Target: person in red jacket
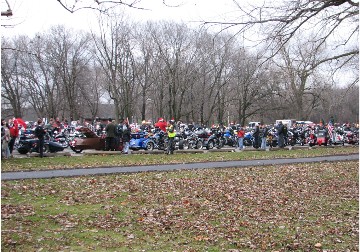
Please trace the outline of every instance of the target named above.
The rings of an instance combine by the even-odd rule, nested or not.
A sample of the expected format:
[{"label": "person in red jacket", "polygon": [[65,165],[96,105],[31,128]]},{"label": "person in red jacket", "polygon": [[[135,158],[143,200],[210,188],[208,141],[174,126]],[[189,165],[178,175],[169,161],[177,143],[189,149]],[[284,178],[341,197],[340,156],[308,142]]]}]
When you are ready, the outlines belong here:
[{"label": "person in red jacket", "polygon": [[157,124],[156,122],[154,126],[157,128],[161,128],[159,129],[165,132],[166,132],[167,123],[163,118],[159,118]]},{"label": "person in red jacket", "polygon": [[10,140],[8,144],[9,149],[10,153],[11,157],[12,156],[13,148],[14,150],[14,145],[16,140],[19,136],[19,129],[18,122],[15,117],[14,118],[9,120],[9,126],[10,136]]},{"label": "person in red jacket", "polygon": [[243,127],[239,127],[238,131],[237,132],[238,142],[238,146],[239,150],[242,150],[244,146],[243,142],[244,142],[245,131]]}]

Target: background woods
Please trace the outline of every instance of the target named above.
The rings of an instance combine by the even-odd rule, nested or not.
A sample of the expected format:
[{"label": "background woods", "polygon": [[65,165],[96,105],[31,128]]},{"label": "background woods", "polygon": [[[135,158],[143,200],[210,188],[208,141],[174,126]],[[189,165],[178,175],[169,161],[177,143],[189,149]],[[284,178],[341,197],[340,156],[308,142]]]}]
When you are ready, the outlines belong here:
[{"label": "background woods", "polygon": [[[229,29],[219,33],[212,32],[207,26],[193,27],[173,22],[149,22],[141,24],[133,22],[123,15],[113,12],[98,18],[99,32],[85,32],[57,26],[35,36],[2,37],[1,48],[1,103],[2,117],[21,117],[27,120],[34,120],[38,117],[60,117],[74,120],[99,117],[128,118],[133,121],[155,120],[159,117],[205,124],[234,121],[243,124],[251,120],[273,123],[275,119],[288,118],[318,122],[322,118],[327,119],[333,116],[337,122],[359,122],[358,51],[357,38],[358,34],[357,15],[353,10],[359,7],[350,3],[346,6],[338,5],[336,11],[329,6],[307,5],[299,6],[310,13],[328,8],[330,16],[322,16],[322,20],[332,20],[327,26],[305,20],[313,30],[322,27],[322,33],[299,32],[304,29],[304,20],[292,15],[269,30],[264,29],[276,21],[271,19],[253,20],[232,25],[244,25],[237,30],[243,33],[243,37],[233,36]],[[338,17],[357,27],[345,38],[337,35],[336,31],[340,26]],[[262,43],[250,47],[244,36],[257,27],[261,26],[257,35]],[[259,36],[263,31],[267,31],[266,36]]]}]

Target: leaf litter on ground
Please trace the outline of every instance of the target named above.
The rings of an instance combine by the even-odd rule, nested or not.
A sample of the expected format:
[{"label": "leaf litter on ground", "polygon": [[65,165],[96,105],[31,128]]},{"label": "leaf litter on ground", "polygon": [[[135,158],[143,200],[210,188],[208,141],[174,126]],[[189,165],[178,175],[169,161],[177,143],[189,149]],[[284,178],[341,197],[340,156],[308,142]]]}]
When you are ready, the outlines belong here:
[{"label": "leaf litter on ground", "polygon": [[156,172],[102,176],[94,176],[2,182],[2,250],[7,251],[26,251],[43,250],[84,251],[88,250],[103,251],[287,251],[314,251],[319,249],[329,251],[358,251],[358,161],[350,162],[331,162],[255,167],[219,169],[203,169],[188,171]]}]

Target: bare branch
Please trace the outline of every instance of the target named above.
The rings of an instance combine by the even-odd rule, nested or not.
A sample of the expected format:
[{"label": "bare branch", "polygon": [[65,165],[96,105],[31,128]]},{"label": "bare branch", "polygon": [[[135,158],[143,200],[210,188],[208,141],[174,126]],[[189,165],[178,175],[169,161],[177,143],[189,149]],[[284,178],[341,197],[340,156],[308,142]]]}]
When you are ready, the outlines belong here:
[{"label": "bare branch", "polygon": [[115,7],[120,5],[125,6],[136,9],[144,10],[146,9],[135,5],[141,2],[141,0],[135,0],[128,2],[126,2],[122,0],[107,0],[103,1],[97,0],[91,0],[83,1],[83,3],[80,7],[79,2],[79,1],[74,0],[72,5],[68,3],[63,0],[57,0],[62,7],[66,10],[71,13],[73,13],[80,10],[87,9],[96,10],[102,13],[106,13],[111,9]]},{"label": "bare branch", "polygon": [[11,8],[7,0],[5,0],[6,3],[8,7],[8,10],[4,11],[1,11],[1,16],[7,16],[8,17],[13,15]]},{"label": "bare branch", "polygon": [[341,54],[328,58],[321,60],[315,63],[312,67],[313,68],[315,68],[321,64],[329,61],[337,60],[341,58],[350,57],[348,56],[353,57],[359,54],[359,50],[356,50],[352,51]]}]

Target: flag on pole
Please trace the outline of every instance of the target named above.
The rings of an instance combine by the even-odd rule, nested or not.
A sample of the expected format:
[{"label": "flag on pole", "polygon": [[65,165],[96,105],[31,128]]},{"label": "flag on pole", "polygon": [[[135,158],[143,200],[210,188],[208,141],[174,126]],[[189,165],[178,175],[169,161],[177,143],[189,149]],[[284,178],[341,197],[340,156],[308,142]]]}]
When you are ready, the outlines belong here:
[{"label": "flag on pole", "polygon": [[333,129],[334,129],[333,125],[329,123],[327,126],[327,129],[331,140],[333,140]]},{"label": "flag on pole", "polygon": [[22,125],[20,126],[24,127],[25,130],[27,127],[26,123],[25,122],[22,118],[16,118],[17,121],[19,125]]}]

